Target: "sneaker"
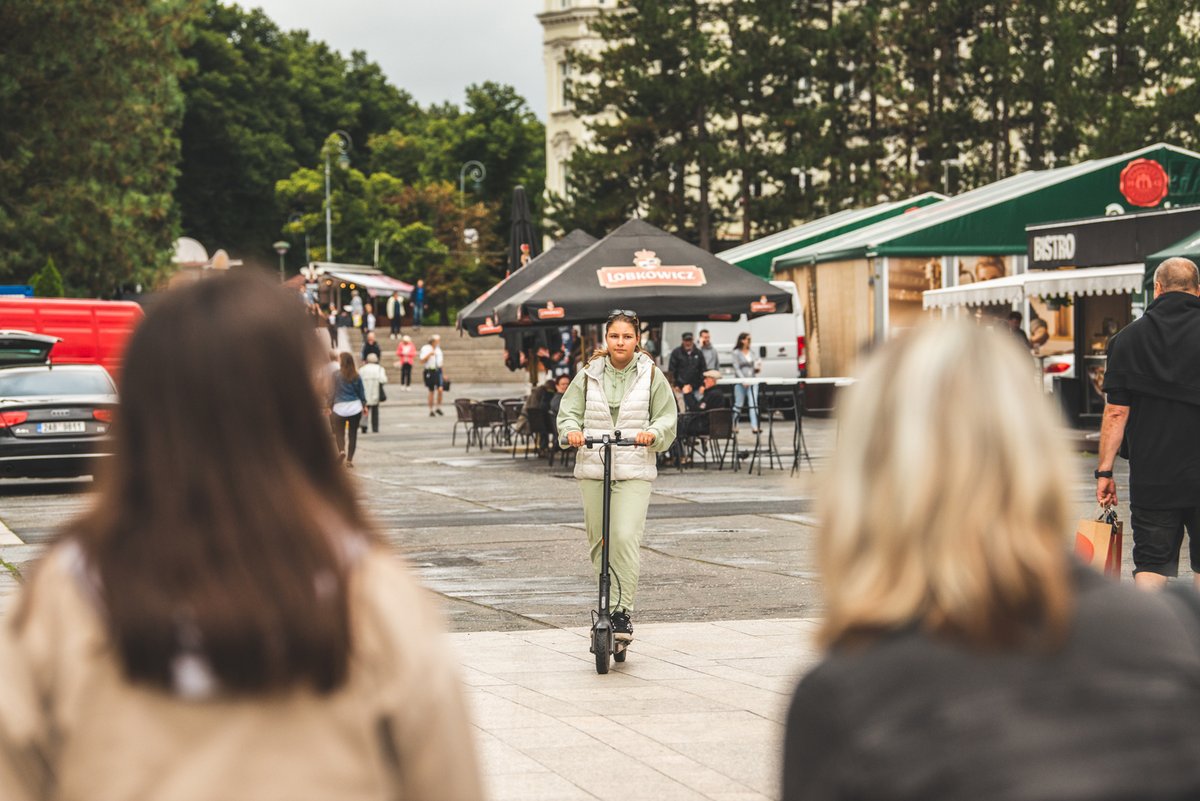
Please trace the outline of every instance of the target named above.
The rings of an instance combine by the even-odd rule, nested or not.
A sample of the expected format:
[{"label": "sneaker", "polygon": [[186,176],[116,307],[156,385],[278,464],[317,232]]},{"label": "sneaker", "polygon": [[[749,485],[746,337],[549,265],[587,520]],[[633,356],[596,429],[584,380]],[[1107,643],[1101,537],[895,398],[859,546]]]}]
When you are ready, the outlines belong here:
[{"label": "sneaker", "polygon": [[430,417],[434,417],[435,416],[435,412],[431,410],[429,414]]},{"label": "sneaker", "polygon": [[435,410],[437,416],[444,416],[444,414],[441,408],[440,407]]},{"label": "sneaker", "polygon": [[627,611],[623,610],[614,611],[611,617],[615,640],[632,641],[633,637],[633,626]]}]

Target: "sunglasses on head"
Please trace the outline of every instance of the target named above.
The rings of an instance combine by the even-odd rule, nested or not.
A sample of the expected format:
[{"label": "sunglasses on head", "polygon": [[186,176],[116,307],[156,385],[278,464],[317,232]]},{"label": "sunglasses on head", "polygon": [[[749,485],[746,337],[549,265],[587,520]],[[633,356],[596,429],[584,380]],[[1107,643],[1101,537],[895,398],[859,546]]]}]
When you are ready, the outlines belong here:
[{"label": "sunglasses on head", "polygon": [[634,311],[625,309],[614,309],[610,311],[608,318],[610,321],[618,317],[628,317],[636,319],[638,318],[638,314]]}]

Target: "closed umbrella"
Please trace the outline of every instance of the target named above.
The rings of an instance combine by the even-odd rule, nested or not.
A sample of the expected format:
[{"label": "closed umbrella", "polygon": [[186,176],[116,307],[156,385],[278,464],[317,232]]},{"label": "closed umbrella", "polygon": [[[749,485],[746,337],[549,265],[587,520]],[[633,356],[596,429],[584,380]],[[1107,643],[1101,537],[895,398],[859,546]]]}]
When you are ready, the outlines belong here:
[{"label": "closed umbrella", "polygon": [[750,317],[791,310],[791,294],[703,250],[640,219],[632,219],[506,301],[496,304],[494,321],[501,324],[564,325],[603,322],[614,309],[635,310],[643,321],[694,320],[731,320],[745,314]]},{"label": "closed umbrella", "polygon": [[512,200],[508,273],[510,275],[521,269],[525,263],[537,257],[541,251],[538,242],[538,237],[532,221],[532,215],[524,187],[519,185],[514,188]]}]

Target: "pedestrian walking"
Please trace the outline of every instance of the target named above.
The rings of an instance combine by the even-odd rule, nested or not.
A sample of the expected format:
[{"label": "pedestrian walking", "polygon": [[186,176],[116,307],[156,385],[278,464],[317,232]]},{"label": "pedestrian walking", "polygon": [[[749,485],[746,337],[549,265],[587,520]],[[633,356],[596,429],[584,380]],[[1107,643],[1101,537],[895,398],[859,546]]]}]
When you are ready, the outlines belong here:
[{"label": "pedestrian walking", "polygon": [[[751,347],[752,339],[749,332],[742,332],[738,337],[732,355],[734,376],[738,378],[749,379],[756,378],[761,368],[761,362],[754,357]],[[735,413],[739,416],[743,408],[748,406],[752,432],[756,434],[760,433],[758,405],[758,384],[748,380],[734,384],[735,397],[734,401]]]},{"label": "pedestrian walking", "polygon": [[442,639],[439,615],[409,569],[393,556],[364,512],[350,479],[336,466],[313,377],[320,347],[287,291],[257,276],[233,272],[217,280],[196,282],[162,295],[131,336],[122,372],[121,421],[114,429],[114,452],[83,515],[65,525],[27,580],[0,630],[0,792],[5,801],[48,799],[333,799],[481,799],[483,794],[461,687]]},{"label": "pedestrian walking", "polygon": [[379,364],[379,353],[368,353],[362,367],[359,372],[363,385],[367,411],[361,422],[361,431],[365,434],[368,429],[368,415],[372,433],[379,433],[379,404],[387,398],[383,387],[387,384],[386,370]]},{"label": "pedestrian walking", "polygon": [[1103,506],[1115,506],[1119,501],[1112,467],[1124,441],[1130,470],[1130,505],[1133,546],[1134,578],[1139,588],[1158,589],[1178,573],[1179,556],[1186,529],[1194,581],[1200,587],[1200,461],[1197,455],[1200,432],[1200,280],[1195,262],[1174,257],[1161,263],[1154,274],[1154,299],[1143,316],[1110,338],[1103,387],[1106,397],[1100,437],[1096,497]]},{"label": "pedestrian walking", "polygon": [[440,335],[433,335],[420,351],[417,357],[423,367],[423,373],[424,383],[428,391],[429,416],[442,416],[444,355],[440,346]]},{"label": "pedestrian walking", "polygon": [[719,355],[716,349],[711,342],[711,335],[709,329],[701,329],[698,334],[698,349],[704,358],[706,371],[719,370]]},{"label": "pedestrian walking", "polygon": [[330,400],[330,426],[335,439],[339,455],[339,460],[344,459],[347,467],[353,467],[353,459],[355,455],[359,425],[366,405],[365,390],[351,354],[343,352],[339,354],[340,368],[334,375],[333,385]]},{"label": "pedestrian walking", "polygon": [[634,438],[643,447],[613,449],[609,555],[614,588],[610,606],[615,637],[629,642],[633,637],[632,614],[634,610],[640,570],[640,544],[644,530],[652,482],[657,477],[656,454],[670,448],[675,439],[677,419],[675,399],[666,378],[639,346],[639,320],[632,311],[613,311],[605,325],[605,347],[596,351],[583,369],[575,376],[562,398],[556,423],[560,440],[579,450],[574,473],[580,487],[592,562],[598,578],[601,565],[604,469],[599,449],[582,449],[586,436],[600,436],[618,429],[624,438]]},{"label": "pedestrian walking", "polygon": [[1063,533],[1070,531],[1071,465],[1055,411],[1030,379],[1028,357],[1008,335],[957,321],[920,328],[885,346],[839,405],[839,442],[820,503],[817,550],[825,612],[816,634],[826,656],[799,684],[787,716],[782,797],[786,801],[857,798],[887,801],[1086,799],[1093,801],[1200,797],[1200,762],[1186,756],[1200,751],[1200,612],[1196,595],[1140,593],[1104,578],[1072,559]]},{"label": "pedestrian walking", "polygon": [[327,317],[328,331],[330,339],[330,347],[336,349],[338,346],[338,311],[335,304],[330,304]]},{"label": "pedestrian walking", "polygon": [[413,291],[412,298],[413,327],[419,330],[422,326],[424,316],[425,298],[425,287],[423,279],[418,279],[416,286]]},{"label": "pedestrian walking", "polygon": [[352,313],[352,306],[347,303],[336,317],[337,343],[335,346],[340,352],[350,353],[350,331],[354,326],[354,319]]},{"label": "pedestrian walking", "polygon": [[357,290],[352,290],[350,304],[354,327],[360,327],[362,323],[362,318],[364,310],[364,305],[362,297]]},{"label": "pedestrian walking", "polygon": [[401,332],[403,315],[404,315],[404,300],[398,291],[394,291],[387,301],[385,307],[385,312],[388,318],[390,326],[390,333],[389,338],[393,340],[398,338]]},{"label": "pedestrian walking", "polygon": [[694,335],[690,332],[685,332],[682,336],[680,346],[673,350],[668,361],[668,371],[673,377],[675,386],[679,388],[684,396],[692,394],[700,386],[702,379],[702,375],[706,368],[704,357],[695,346]]},{"label": "pedestrian walking", "polygon": [[376,328],[376,317],[374,313],[374,309],[373,304],[367,303],[364,307],[364,313],[362,321],[362,329],[365,334],[374,332]]},{"label": "pedestrian walking", "polygon": [[411,391],[411,382],[413,366],[417,353],[416,347],[409,335],[402,335],[401,340],[397,348],[395,366],[401,369],[401,384],[403,391]]},{"label": "pedestrian walking", "polygon": [[371,331],[366,333],[360,356],[360,361],[364,364],[367,360],[368,356],[373,354],[377,357],[377,361],[381,358],[382,354],[380,346],[376,340],[375,332]]}]

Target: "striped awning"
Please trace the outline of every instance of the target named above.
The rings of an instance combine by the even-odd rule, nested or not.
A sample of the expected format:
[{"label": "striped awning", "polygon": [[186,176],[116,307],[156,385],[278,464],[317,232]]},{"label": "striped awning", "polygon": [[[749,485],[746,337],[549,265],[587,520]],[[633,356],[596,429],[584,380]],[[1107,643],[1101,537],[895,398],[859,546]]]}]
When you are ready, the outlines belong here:
[{"label": "striped awning", "polygon": [[1133,264],[1106,267],[1037,271],[954,287],[924,291],[922,304],[925,309],[948,308],[958,306],[1009,305],[1033,298],[1133,293],[1141,290],[1145,265]]}]

